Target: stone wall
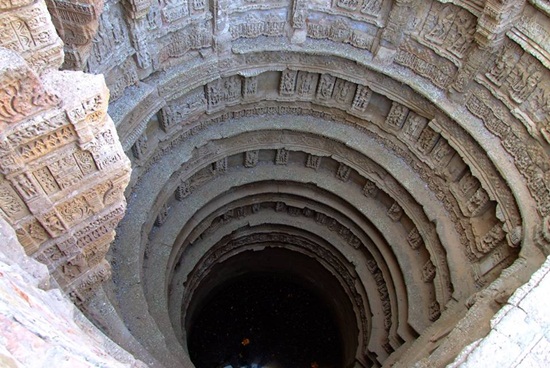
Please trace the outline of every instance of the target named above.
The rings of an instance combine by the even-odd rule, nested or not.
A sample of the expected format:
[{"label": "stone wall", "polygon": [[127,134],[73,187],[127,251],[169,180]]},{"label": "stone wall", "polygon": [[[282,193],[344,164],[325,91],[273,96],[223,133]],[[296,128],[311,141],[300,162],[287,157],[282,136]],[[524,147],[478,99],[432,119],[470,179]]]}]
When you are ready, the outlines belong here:
[{"label": "stone wall", "polygon": [[4,220],[0,219],[0,363],[2,367],[16,368],[45,366],[60,367],[98,367],[137,368],[146,366],[111,341],[86,319],[62,290],[51,287],[50,275],[46,266],[26,256],[14,230]]},{"label": "stone wall", "polygon": [[[546,1],[293,0],[216,0],[47,2],[1,1],[3,35],[0,46],[0,141],[0,214],[13,226],[26,253],[45,264],[57,285],[116,341],[153,366],[192,366],[185,345],[185,307],[212,264],[265,235],[248,233],[248,220],[273,230],[303,224],[308,232],[284,239],[321,260],[327,258],[332,273],[340,273],[356,309],[361,341],[355,356],[357,365],[442,366],[452,361],[461,348],[491,331],[490,319],[516,288],[525,282],[550,252],[549,78],[548,19],[550,12]],[[64,68],[105,75],[105,79],[75,71],[57,72],[63,58],[60,39],[54,32],[50,15],[65,46]],[[126,209],[126,198],[130,205],[112,247],[114,232]],[[235,243],[222,241],[230,233],[243,234]],[[319,232],[329,244],[315,243]],[[255,185],[266,192],[258,194],[249,189]],[[467,360],[474,361],[483,344]],[[264,182],[276,183],[275,191]]]},{"label": "stone wall", "polygon": [[0,45],[0,213],[14,228],[27,254],[47,265],[57,284],[78,304],[82,304],[101,283],[110,277],[110,266],[104,257],[114,236],[114,229],[125,212],[125,199],[123,193],[130,176],[130,164],[122,149],[113,123],[107,112],[109,93],[102,77],[79,72],[57,71],[63,60],[62,44],[56,33],[44,2],[13,3],[1,2],[4,33]]}]

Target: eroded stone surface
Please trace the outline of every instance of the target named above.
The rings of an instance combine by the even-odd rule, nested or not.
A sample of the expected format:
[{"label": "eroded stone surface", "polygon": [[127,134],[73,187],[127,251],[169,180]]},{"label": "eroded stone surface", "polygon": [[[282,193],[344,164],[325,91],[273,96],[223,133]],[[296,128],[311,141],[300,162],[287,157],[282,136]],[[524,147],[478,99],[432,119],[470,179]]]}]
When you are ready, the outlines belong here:
[{"label": "eroded stone surface", "polygon": [[[130,206],[110,256],[114,278],[98,301],[112,306],[111,320],[120,316],[137,341],[166,366],[191,365],[185,346],[184,305],[215,263],[236,252],[249,241],[283,240],[316,258],[341,277],[360,324],[357,351],[347,353],[355,365],[442,366],[452,361],[460,349],[490,331],[489,319],[512,292],[538,267],[550,250],[550,166],[548,156],[549,90],[548,7],[545,1],[294,0],[227,0],[119,1],[78,3],[51,1],[48,6],[69,53],[65,67],[103,74],[111,91],[110,109],[124,149],[135,167],[127,194]],[[106,98],[95,99],[89,76],[77,75],[82,86],[63,93],[75,74],[46,75],[42,82],[18,62],[6,72],[6,81],[24,79],[34,87],[4,92],[4,125],[7,130],[57,109],[68,109],[61,134],[51,136],[60,154],[54,157],[48,142],[20,134],[15,147],[7,147],[2,199],[27,251],[45,262],[64,289],[71,291],[108,277],[110,266],[102,260],[119,217],[127,167],[116,137],[105,115]],[[36,105],[32,97],[56,90],[59,99]],[[98,325],[120,326],[95,314]],[[21,95],[32,96],[26,105],[10,98]],[[96,187],[99,175],[109,183]],[[283,227],[290,235],[274,237]],[[328,245],[316,238],[320,232]]]},{"label": "eroded stone surface", "polygon": [[0,219],[0,339],[1,343],[0,358],[3,367],[30,367],[48,365],[63,367],[96,367],[100,366],[119,367],[145,367],[145,365],[117,346],[79,314],[81,313],[59,289],[49,289],[49,274],[46,267],[25,255],[14,231],[4,220]]},{"label": "eroded stone surface", "polygon": [[49,72],[39,78],[20,57],[8,50],[1,49],[2,79],[14,93],[1,96],[5,114],[1,131],[2,141],[0,164],[2,192],[0,196],[2,215],[15,229],[26,253],[46,264],[57,282],[78,303],[83,303],[92,291],[110,276],[110,267],[104,258],[114,234],[114,228],[125,212],[123,192],[129,177],[129,163],[121,148],[114,125],[107,114],[108,92],[101,77],[77,72]]}]

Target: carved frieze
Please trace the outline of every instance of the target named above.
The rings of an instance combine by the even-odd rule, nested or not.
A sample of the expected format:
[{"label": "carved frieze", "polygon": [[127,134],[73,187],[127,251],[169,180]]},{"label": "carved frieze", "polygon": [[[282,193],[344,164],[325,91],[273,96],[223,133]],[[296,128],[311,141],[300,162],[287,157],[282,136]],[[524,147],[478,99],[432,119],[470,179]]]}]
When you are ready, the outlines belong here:
[{"label": "carved frieze", "polygon": [[[240,101],[242,88],[242,79],[238,76],[234,75],[226,78],[218,79],[207,84],[206,89],[206,97],[208,110],[209,112],[216,111],[228,105],[234,104]],[[197,109],[202,102],[202,99],[198,93],[195,98]]]},{"label": "carved frieze", "polygon": [[243,20],[230,26],[230,32],[233,40],[240,38],[255,38],[261,36],[267,36],[272,37],[283,36],[285,33],[286,20],[274,14],[271,13],[265,16],[259,17],[249,13]]},{"label": "carved frieze", "polygon": [[435,52],[430,49],[418,44],[412,40],[408,40],[402,44],[397,53],[395,58],[395,62],[410,69],[419,75],[429,79],[435,85],[441,88],[446,88],[452,81],[458,69],[453,63],[438,56]]},{"label": "carved frieze", "polygon": [[452,60],[455,64],[460,65],[460,61],[465,55],[474,38],[475,28],[477,21],[476,17],[467,10],[456,6],[452,4],[444,4],[434,1],[425,22],[420,36],[419,41],[432,47],[433,50]]},{"label": "carved frieze", "polygon": [[168,35],[160,42],[163,45],[160,49],[158,55],[158,62],[162,64],[167,62],[170,59],[184,57],[189,51],[198,50],[212,46],[212,28],[201,22],[191,24],[186,27]]},{"label": "carved frieze", "polygon": [[87,65],[87,70],[96,73],[105,73],[118,64],[122,64],[132,51],[129,42],[129,32],[123,16],[123,12],[118,5],[111,5],[99,16],[99,22],[96,33],[91,33],[93,38],[91,43],[87,48],[89,56],[81,56],[84,58],[77,63],[80,65],[65,65],[75,69],[82,69],[81,65]]},{"label": "carved frieze", "polygon": [[483,84],[523,122],[535,137],[540,134],[550,143],[550,86],[548,70],[536,59],[530,54],[513,42],[509,41],[505,44],[494,65],[484,76],[478,76],[477,80]]},{"label": "carved frieze", "polygon": [[346,43],[358,48],[367,50],[371,50],[374,40],[374,36],[370,34],[354,28],[347,22],[343,20],[338,20],[333,22],[325,20],[322,20],[318,22],[308,22],[307,27],[307,36],[314,39],[326,39],[337,42]]}]

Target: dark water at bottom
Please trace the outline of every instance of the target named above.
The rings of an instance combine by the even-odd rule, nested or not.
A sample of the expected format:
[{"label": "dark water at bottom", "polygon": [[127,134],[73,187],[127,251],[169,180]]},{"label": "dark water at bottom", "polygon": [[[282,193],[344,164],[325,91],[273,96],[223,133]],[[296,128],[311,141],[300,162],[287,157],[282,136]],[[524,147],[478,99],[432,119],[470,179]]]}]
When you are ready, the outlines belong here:
[{"label": "dark water at bottom", "polygon": [[314,292],[284,277],[270,274],[253,274],[239,279],[227,285],[199,311],[190,329],[188,336],[188,346],[192,361],[197,368],[236,367],[248,366],[290,368],[308,367],[333,368],[341,367],[341,341],[339,332],[330,310]]}]

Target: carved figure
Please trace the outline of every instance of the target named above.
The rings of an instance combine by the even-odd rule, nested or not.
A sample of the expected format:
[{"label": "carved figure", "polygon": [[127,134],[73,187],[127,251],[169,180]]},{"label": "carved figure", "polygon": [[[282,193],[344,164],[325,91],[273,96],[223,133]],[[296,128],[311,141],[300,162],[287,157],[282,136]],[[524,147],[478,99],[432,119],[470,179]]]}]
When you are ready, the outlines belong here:
[{"label": "carved figure", "polygon": [[258,149],[253,151],[246,151],[245,154],[244,166],[248,168],[256,166],[259,160],[259,153]]},{"label": "carved figure", "polygon": [[396,102],[393,102],[392,107],[386,119],[386,124],[393,128],[398,129],[402,127],[404,122],[407,117],[408,112],[408,108]]},{"label": "carved figure", "polygon": [[542,72],[536,62],[525,65],[525,63],[521,63],[512,72],[507,80],[509,87],[509,95],[517,104],[521,103],[534,91],[542,77]]},{"label": "carved figure", "polygon": [[451,52],[459,57],[463,55],[470,43],[473,38],[475,31],[475,18],[471,14],[466,11],[462,11],[457,15],[453,24],[452,31],[452,39],[446,43],[448,43],[448,48]]},{"label": "carved figure", "polygon": [[451,28],[456,15],[456,7],[448,5],[444,7],[436,16],[435,24],[429,31],[426,35],[426,39],[427,39],[436,44],[441,45],[445,40],[447,34]]},{"label": "carved figure", "polygon": [[324,74],[322,75],[321,75],[319,84],[317,92],[317,98],[325,100],[329,99],[332,95],[333,90],[335,81],[335,77],[332,76],[328,74]]},{"label": "carved figure", "polygon": [[365,112],[368,105],[372,96],[372,92],[368,87],[360,85],[358,85],[357,88],[356,92],[352,105],[352,109],[362,112]]},{"label": "carved figure", "polygon": [[383,0],[363,0],[363,3],[361,7],[361,13],[371,15],[375,17],[379,17],[381,9]]},{"label": "carved figure", "polygon": [[288,70],[284,70],[281,77],[280,92],[283,95],[292,95],[294,92],[296,78],[297,72],[295,71]]},{"label": "carved figure", "polygon": [[285,165],[288,163],[289,153],[285,148],[277,149],[275,162],[277,165]]}]

